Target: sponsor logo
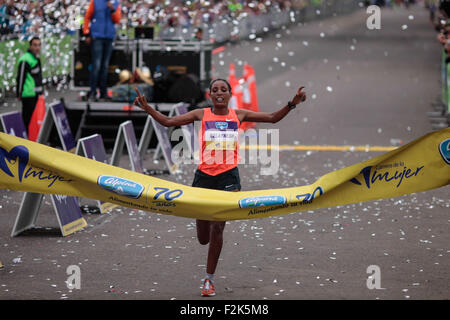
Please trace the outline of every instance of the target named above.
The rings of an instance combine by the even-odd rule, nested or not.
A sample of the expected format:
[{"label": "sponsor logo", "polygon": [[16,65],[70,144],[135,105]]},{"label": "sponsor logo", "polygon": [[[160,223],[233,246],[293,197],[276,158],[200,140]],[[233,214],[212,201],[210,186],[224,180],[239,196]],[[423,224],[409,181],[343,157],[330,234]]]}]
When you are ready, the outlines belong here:
[{"label": "sponsor logo", "polygon": [[450,138],[449,138],[440,143],[439,148],[440,153],[446,163],[450,165]]},{"label": "sponsor logo", "polygon": [[107,190],[115,193],[119,195],[124,196],[135,199],[139,198],[144,190],[144,186],[136,182],[117,177],[111,176],[99,176],[98,179],[97,184],[103,188]]},{"label": "sponsor logo", "polygon": [[24,146],[20,145],[14,147],[8,152],[0,146],[0,168],[3,172],[12,177],[15,177],[11,171],[7,163],[14,164],[18,161],[18,178],[21,183],[23,178],[24,172],[29,160],[29,150]]},{"label": "sponsor logo", "polygon": [[217,129],[222,130],[226,130],[228,127],[228,122],[218,121],[215,124]]},{"label": "sponsor logo", "polygon": [[[420,171],[425,167],[423,166],[417,167],[416,169],[412,169],[405,166],[404,165],[402,170],[396,170],[394,174],[392,171],[380,172],[376,169],[372,170],[374,166],[368,166],[364,168],[360,172],[363,176],[365,185],[369,190],[375,183],[385,182],[385,183],[393,181],[398,182],[396,187],[398,188],[402,183],[404,179],[409,179],[417,176]],[[357,178],[354,178],[349,181],[357,185],[363,185]]]},{"label": "sponsor logo", "polygon": [[72,182],[72,179],[67,179],[63,177],[53,173],[46,169],[34,168],[30,165],[27,170],[25,170],[29,162],[29,149],[22,145],[13,147],[8,153],[4,148],[0,147],[0,169],[6,174],[13,178],[15,177],[14,173],[10,169],[9,165],[16,165],[18,162],[17,177],[22,184],[23,179],[33,178],[37,178],[39,180],[49,180],[48,188],[52,187],[56,181],[65,182]]},{"label": "sponsor logo", "polygon": [[312,203],[317,193],[320,195],[323,195],[324,191],[322,187],[318,186],[312,193],[308,193],[304,194],[296,195],[296,198],[301,201],[305,203]]},{"label": "sponsor logo", "polygon": [[273,195],[275,196],[259,196],[244,198],[240,200],[239,201],[239,207],[242,208],[250,208],[264,206],[268,206],[284,204],[286,203],[286,197],[277,195]]}]

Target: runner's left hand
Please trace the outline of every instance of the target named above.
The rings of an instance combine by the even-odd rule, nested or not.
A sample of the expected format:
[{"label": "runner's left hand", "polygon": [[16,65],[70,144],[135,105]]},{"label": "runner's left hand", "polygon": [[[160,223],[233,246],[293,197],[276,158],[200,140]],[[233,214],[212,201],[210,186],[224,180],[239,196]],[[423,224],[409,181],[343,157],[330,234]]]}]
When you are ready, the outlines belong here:
[{"label": "runner's left hand", "polygon": [[297,93],[291,101],[292,103],[297,105],[298,104],[301,102],[304,102],[306,99],[306,93],[301,91],[304,89],[304,86],[303,86],[298,89]]}]

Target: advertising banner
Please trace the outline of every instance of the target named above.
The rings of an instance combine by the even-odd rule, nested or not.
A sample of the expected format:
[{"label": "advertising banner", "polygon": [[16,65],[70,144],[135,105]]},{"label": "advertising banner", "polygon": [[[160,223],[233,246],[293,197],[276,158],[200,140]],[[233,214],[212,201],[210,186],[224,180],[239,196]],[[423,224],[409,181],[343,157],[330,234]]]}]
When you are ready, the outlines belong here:
[{"label": "advertising banner", "polygon": [[0,119],[4,132],[14,136],[20,137],[26,139],[28,139],[27,135],[27,131],[24,124],[21,112],[17,111],[13,112],[12,112],[1,114],[0,115]]},{"label": "advertising banner", "polygon": [[222,191],[190,187],[106,164],[6,134],[0,132],[0,188],[32,192],[58,194],[91,198],[141,210],[189,218],[216,221],[261,218],[297,212],[393,197],[429,190],[445,186],[450,183],[450,127],[426,135],[385,154],[326,174],[310,185],[276,189],[235,192]]}]

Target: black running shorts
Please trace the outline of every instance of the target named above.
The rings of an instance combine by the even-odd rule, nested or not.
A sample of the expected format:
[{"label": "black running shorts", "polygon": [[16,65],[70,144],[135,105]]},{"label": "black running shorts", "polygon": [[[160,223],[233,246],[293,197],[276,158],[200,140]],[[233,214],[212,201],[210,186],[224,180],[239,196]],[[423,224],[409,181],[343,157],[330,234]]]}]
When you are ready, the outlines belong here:
[{"label": "black running shorts", "polygon": [[209,175],[197,169],[195,173],[194,179],[192,185],[193,187],[197,187],[210,189],[221,190],[226,191],[241,190],[241,186],[240,181],[239,172],[237,167],[232,169],[214,176]]}]

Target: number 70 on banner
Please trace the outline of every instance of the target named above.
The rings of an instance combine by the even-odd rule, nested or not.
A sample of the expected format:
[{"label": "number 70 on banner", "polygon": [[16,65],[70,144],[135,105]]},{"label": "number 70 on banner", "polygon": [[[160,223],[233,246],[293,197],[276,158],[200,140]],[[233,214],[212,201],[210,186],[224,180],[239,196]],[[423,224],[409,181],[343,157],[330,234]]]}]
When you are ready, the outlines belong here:
[{"label": "number 70 on banner", "polygon": [[175,199],[181,197],[179,196],[183,195],[183,191],[179,189],[176,189],[172,190],[168,188],[162,187],[155,187],[153,188],[156,192],[157,191],[153,198],[153,200],[157,200],[163,197],[166,201],[171,201]]}]

